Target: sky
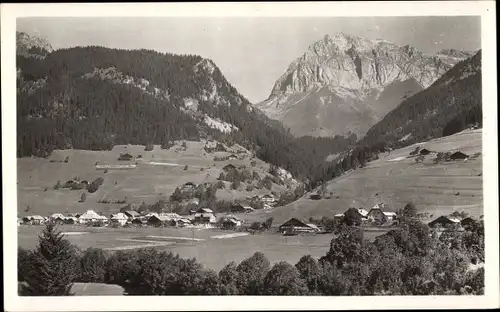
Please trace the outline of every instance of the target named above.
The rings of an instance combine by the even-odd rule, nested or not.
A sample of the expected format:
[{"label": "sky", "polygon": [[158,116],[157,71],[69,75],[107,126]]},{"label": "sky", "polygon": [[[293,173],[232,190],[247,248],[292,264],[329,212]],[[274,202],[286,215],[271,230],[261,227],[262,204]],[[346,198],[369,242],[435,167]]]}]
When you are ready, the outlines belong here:
[{"label": "sky", "polygon": [[98,45],[111,48],[134,49],[152,49],[157,51],[181,54],[193,54],[212,59],[221,70],[228,81],[254,104],[267,99],[275,82],[286,70],[291,62],[302,55],[312,43],[322,39],[326,34],[334,35],[338,32],[373,39],[381,38],[402,45],[408,44],[426,53],[434,53],[446,48],[469,50],[480,50],[481,24],[480,17],[468,16],[436,16],[432,17],[196,17],[89,17],[63,18],[59,17],[41,18],[21,18],[17,20],[17,30],[46,38],[54,49],[78,46]]}]

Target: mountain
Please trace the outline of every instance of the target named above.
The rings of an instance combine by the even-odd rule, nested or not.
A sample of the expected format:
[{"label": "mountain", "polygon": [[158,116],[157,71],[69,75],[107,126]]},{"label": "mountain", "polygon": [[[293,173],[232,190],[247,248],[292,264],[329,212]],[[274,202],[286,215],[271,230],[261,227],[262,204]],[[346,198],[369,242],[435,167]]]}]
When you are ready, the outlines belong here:
[{"label": "mountain", "polygon": [[[66,149],[109,150],[115,145],[126,144],[156,144],[168,147],[173,140],[196,140],[211,136],[216,140],[237,143],[253,151],[260,159],[285,169],[300,179],[313,179],[315,170],[329,154],[339,153],[356,140],[339,136],[334,138],[322,139],[307,137],[297,139],[292,136],[277,122],[271,120],[258,110],[229,83],[213,61],[194,55],[177,55],[147,50],[121,50],[94,46],[52,50],[43,40],[18,34],[17,73],[17,127],[18,157],[33,156],[47,157],[55,149]],[[24,53],[36,46],[47,52],[43,57]]]},{"label": "mountain", "polygon": [[470,51],[444,50],[436,55],[427,55],[408,45],[400,46],[382,39],[371,40],[339,33],[332,37],[328,35],[311,45],[303,55],[290,64],[287,70],[276,82],[268,99],[255,105],[271,118],[279,120],[296,136],[305,135],[323,136],[356,134],[360,137],[367,133],[368,129],[406,98],[428,87],[456,63],[471,55]]},{"label": "mountain", "polygon": [[458,63],[435,82],[428,88],[403,101],[398,107],[389,113],[379,122],[370,129],[362,142],[368,144],[372,142],[379,141],[396,144],[403,144],[398,142],[404,141],[408,144],[452,134],[462,130],[472,124],[482,125],[482,95],[481,62],[481,50],[473,56]]}]

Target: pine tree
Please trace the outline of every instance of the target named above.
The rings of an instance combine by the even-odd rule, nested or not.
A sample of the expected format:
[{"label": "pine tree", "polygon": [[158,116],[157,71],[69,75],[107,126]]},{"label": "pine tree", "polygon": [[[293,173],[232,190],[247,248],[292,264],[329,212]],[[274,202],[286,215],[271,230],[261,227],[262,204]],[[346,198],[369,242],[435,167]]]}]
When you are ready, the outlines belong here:
[{"label": "pine tree", "polygon": [[74,270],[78,265],[78,258],[76,253],[76,249],[69,241],[65,239],[63,234],[57,230],[53,224],[48,224],[42,233],[39,237],[39,245],[32,254],[31,259],[31,270],[25,274],[24,278],[27,285],[21,289],[21,295],[32,296],[68,296],[72,295],[71,288],[78,272]]}]

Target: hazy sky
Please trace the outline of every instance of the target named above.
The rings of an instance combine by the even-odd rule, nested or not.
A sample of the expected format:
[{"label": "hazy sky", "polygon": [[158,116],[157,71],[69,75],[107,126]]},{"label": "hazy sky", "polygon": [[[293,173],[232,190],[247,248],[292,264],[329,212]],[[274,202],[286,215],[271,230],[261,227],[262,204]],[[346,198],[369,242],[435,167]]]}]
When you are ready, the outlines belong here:
[{"label": "hazy sky", "polygon": [[409,44],[426,53],[433,53],[445,48],[475,50],[480,48],[480,34],[481,26],[479,17],[440,17],[277,17],[227,18],[146,17],[94,18],[85,17],[75,18],[26,18],[17,20],[17,30],[45,37],[55,49],[76,46],[98,45],[113,48],[136,49],[142,48],[181,54],[196,54],[214,61],[229,81],[254,104],[268,97],[275,82],[286,70],[290,63],[305,52],[310,44],[321,39],[327,34],[333,35],[338,32],[364,37],[370,39],[382,38],[402,45]]}]

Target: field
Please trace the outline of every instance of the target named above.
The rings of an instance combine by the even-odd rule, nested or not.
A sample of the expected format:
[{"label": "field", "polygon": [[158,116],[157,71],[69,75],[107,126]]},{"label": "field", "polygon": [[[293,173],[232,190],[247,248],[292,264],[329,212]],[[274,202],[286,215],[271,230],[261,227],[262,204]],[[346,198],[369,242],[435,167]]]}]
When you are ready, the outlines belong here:
[{"label": "field", "polygon": [[[304,255],[310,254],[315,257],[324,256],[329,250],[332,237],[330,234],[324,234],[297,236],[284,236],[272,233],[251,235],[246,233],[240,233],[215,229],[196,230],[179,228],[124,228],[120,229],[106,228],[97,228],[77,226],[62,226],[58,229],[67,234],[66,237],[70,242],[83,249],[90,247],[102,248],[109,251],[120,250],[128,250],[143,247],[154,247],[160,250],[168,250],[187,258],[194,257],[206,267],[218,271],[233,260],[238,263],[258,251],[263,252],[266,257],[273,263],[280,261],[287,261],[293,265]],[[37,235],[43,230],[43,226],[23,226],[18,229],[18,243],[20,247],[31,249],[38,244]],[[384,233],[383,231],[365,231],[365,238],[371,239]],[[68,234],[72,232],[81,232],[76,235]]]},{"label": "field", "polygon": [[350,207],[363,207],[368,210],[375,204],[383,202],[389,205],[389,211],[396,211],[410,201],[414,203],[420,212],[428,212],[432,218],[455,211],[464,211],[473,216],[478,217],[483,214],[482,155],[475,159],[463,160],[434,164],[432,160],[436,154],[427,155],[423,163],[416,163],[414,158],[406,158],[417,146],[438,152],[453,152],[459,150],[469,155],[482,151],[482,130],[477,130],[460,132],[451,136],[420,143],[380,155],[379,159],[368,163],[365,167],[351,171],[340,177],[328,182],[326,191],[332,193],[331,199],[312,200],[305,196],[297,201],[282,207],[278,207],[268,211],[259,211],[246,216],[247,220],[263,220],[271,216],[275,218],[275,222],[279,223],[287,220],[292,217],[298,217],[302,218],[330,216],[343,212]]},{"label": "field", "polygon": [[[262,178],[268,172],[269,164],[255,158],[256,163],[255,167],[251,167],[249,158],[223,161],[214,161],[214,156],[230,155],[226,152],[206,153],[203,149],[205,142],[197,142],[187,141],[187,150],[180,149],[180,143],[168,150],[162,150],[158,145],[151,151],[144,151],[144,146],[130,145],[115,146],[111,151],[57,150],[47,159],[31,157],[18,159],[18,216],[39,214],[45,217],[53,213],[82,213],[89,209],[108,214],[118,211],[125,204],[97,203],[103,198],[111,201],[126,200],[126,203],[140,205],[143,201],[147,204],[153,204],[161,199],[167,200],[176,187],[190,181],[196,183],[217,181],[222,167],[229,163],[239,166],[244,165],[249,169],[257,171]],[[62,184],[76,177],[90,182],[100,176],[104,178],[104,182],[96,193],[87,193],[86,202],[79,202],[83,190],[52,189],[59,179]],[[217,191],[217,198],[227,200],[238,199],[259,194],[268,194],[269,190],[263,189],[246,192],[242,185],[239,190],[230,190],[227,182],[226,189]],[[136,168],[128,169],[109,169],[107,173],[94,167],[97,161],[100,165],[137,164]],[[129,162],[117,160],[121,153],[129,153],[134,156],[142,155],[142,158]],[[285,188],[273,183],[273,190],[279,191]],[[60,162],[69,156],[68,163]]]}]

